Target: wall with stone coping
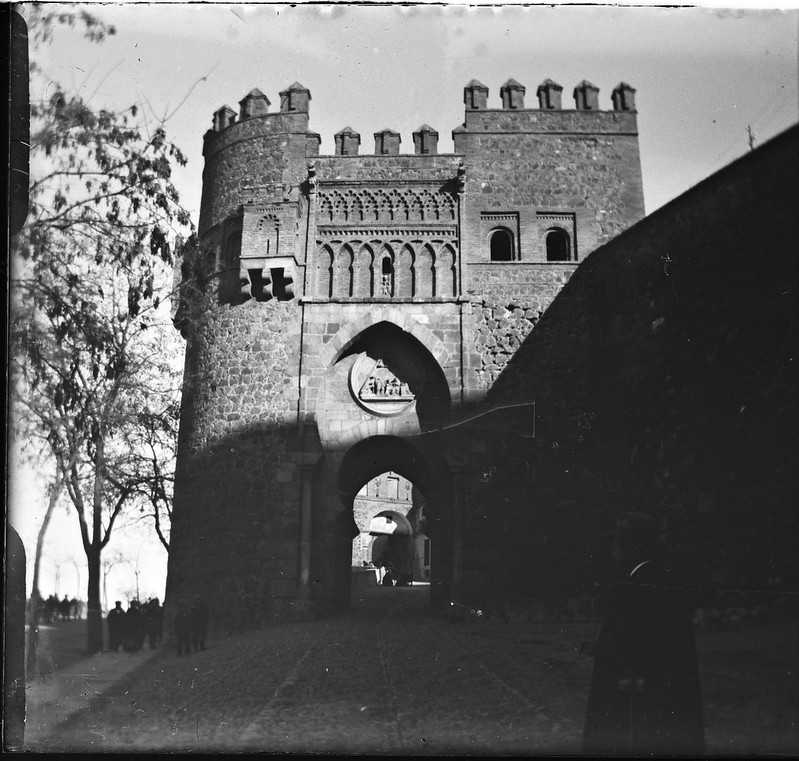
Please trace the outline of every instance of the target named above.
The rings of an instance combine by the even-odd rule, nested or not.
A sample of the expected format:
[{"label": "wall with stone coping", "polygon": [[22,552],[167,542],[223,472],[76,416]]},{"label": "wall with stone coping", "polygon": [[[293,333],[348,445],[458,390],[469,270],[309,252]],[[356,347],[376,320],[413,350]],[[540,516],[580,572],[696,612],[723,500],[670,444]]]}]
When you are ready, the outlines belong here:
[{"label": "wall with stone coping", "polygon": [[466,132],[537,133],[544,133],[637,135],[637,114],[633,112],[570,110],[550,110],[528,109],[513,110],[497,109],[486,109],[482,110],[466,110],[464,125]]},{"label": "wall with stone coping", "polygon": [[388,182],[425,181],[437,180],[443,183],[456,177],[458,167],[463,157],[455,155],[421,155],[378,156],[365,154],[356,156],[322,156],[314,160],[320,181],[330,180],[367,182],[372,181]]}]

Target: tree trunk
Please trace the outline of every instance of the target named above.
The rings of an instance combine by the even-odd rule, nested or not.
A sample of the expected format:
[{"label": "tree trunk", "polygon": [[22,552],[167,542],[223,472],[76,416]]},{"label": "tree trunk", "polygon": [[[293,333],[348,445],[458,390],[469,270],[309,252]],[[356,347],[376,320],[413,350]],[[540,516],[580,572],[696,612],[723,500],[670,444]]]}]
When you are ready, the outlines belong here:
[{"label": "tree trunk", "polygon": [[26,673],[31,677],[37,674],[39,631],[39,620],[41,613],[41,598],[38,590],[34,583],[31,594],[31,598],[29,612],[29,624],[27,633],[26,656]]},{"label": "tree trunk", "polygon": [[101,551],[93,549],[87,552],[88,574],[87,634],[87,646],[89,656],[103,650],[103,619],[100,596],[101,568]]},{"label": "tree trunk", "polygon": [[92,655],[103,650],[103,620],[100,596],[102,570],[101,565],[101,554],[103,545],[101,520],[103,497],[103,487],[105,479],[104,432],[100,431],[95,441],[94,472],[94,485],[92,501],[92,531],[90,543],[84,547],[86,552],[88,569],[87,626],[87,654]]},{"label": "tree trunk", "polygon": [[39,620],[41,608],[41,595],[39,589],[39,580],[41,561],[45,536],[55,507],[63,489],[63,482],[54,488],[48,500],[48,504],[43,521],[38,533],[34,559],[31,600],[29,616],[29,627],[27,637],[27,649],[26,668],[29,675],[37,675],[37,658],[39,634]]}]

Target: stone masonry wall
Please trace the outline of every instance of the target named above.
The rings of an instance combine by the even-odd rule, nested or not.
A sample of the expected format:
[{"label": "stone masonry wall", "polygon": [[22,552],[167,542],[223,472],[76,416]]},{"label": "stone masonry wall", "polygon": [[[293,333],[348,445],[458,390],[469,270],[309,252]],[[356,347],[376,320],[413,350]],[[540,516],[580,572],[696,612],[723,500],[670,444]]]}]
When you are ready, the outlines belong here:
[{"label": "stone masonry wall", "polygon": [[421,180],[428,181],[437,179],[443,183],[455,177],[462,157],[455,155],[418,156],[414,155],[382,156],[358,155],[360,156],[322,156],[315,160],[318,167],[318,176],[320,180],[345,180],[393,182],[401,182]]},{"label": "stone masonry wall", "polygon": [[221,133],[207,133],[204,153],[206,160],[203,176],[203,189],[199,227],[199,233],[202,237],[209,229],[223,222],[226,217],[234,214],[240,205],[249,203],[256,204],[273,199],[276,184],[284,186],[286,191],[302,182],[308,173],[305,161],[308,114],[271,114],[237,123]]},{"label": "stone masonry wall", "polygon": [[419,432],[418,409],[390,418],[377,418],[359,407],[351,397],[346,371],[334,366],[336,357],[364,331],[385,322],[399,327],[432,353],[441,368],[448,391],[446,405],[458,401],[461,375],[460,358],[460,306],[454,303],[432,304],[319,303],[307,305],[304,323],[303,354],[303,385],[301,413],[316,421],[323,444],[336,447],[353,443],[371,433]]},{"label": "stone masonry wall", "polygon": [[[546,262],[544,231],[553,224],[551,214],[561,215],[561,224],[571,235],[572,258],[581,261],[595,249],[643,217],[644,210],[635,113],[591,112],[493,111],[466,111],[465,130],[458,140],[464,147],[466,184],[462,202],[460,231],[463,291],[470,301],[465,322],[467,395],[474,399],[490,388],[569,279],[575,265]],[[504,226],[518,237],[518,262],[490,262],[490,235],[495,226]]]},{"label": "stone masonry wall", "polygon": [[522,261],[540,259],[542,254],[536,215],[541,212],[573,212],[576,216],[576,250],[580,259],[644,216],[643,198],[635,114],[610,112],[466,111],[466,200],[461,234],[463,256],[467,262],[488,260],[485,231],[480,224],[480,213],[493,210],[517,211],[520,217],[520,248]]},{"label": "stone masonry wall", "polygon": [[[799,179],[793,169],[799,158],[799,131],[796,127],[708,179],[594,253],[580,265],[494,384],[486,404],[495,407],[534,395],[536,404],[535,436],[523,437],[510,412],[493,416],[495,432],[487,426],[468,474],[467,541],[474,551],[473,588],[479,591],[482,573],[503,593],[573,596],[587,593],[609,564],[608,534],[617,515],[628,510],[646,511],[657,519],[671,563],[694,576],[697,585],[745,590],[782,589],[797,573],[795,543],[799,530],[795,507],[799,494],[795,457],[799,416],[795,354],[798,330],[796,242],[799,238]],[[515,581],[522,556],[534,582],[524,589]],[[727,596],[710,604],[735,605],[737,598]]]},{"label": "stone masonry wall", "polygon": [[479,363],[474,369],[478,388],[486,390],[491,387],[557,295],[569,280],[576,265],[528,265],[512,263],[471,266],[470,286],[476,297],[469,303],[472,354]]},{"label": "stone masonry wall", "polygon": [[217,620],[254,622],[252,616],[268,616],[273,600],[292,596],[296,588],[296,550],[300,481],[298,464],[302,458],[296,425],[296,408],[299,385],[299,316],[295,305],[273,301],[265,304],[252,301],[236,307],[219,306],[211,293],[198,303],[189,333],[181,418],[180,455],[176,481],[168,594],[174,601],[195,591],[205,595]]}]

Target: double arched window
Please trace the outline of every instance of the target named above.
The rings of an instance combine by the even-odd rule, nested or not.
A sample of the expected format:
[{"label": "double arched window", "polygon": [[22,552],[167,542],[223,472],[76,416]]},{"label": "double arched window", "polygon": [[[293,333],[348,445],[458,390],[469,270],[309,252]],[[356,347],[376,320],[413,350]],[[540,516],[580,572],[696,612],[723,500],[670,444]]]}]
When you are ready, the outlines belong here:
[{"label": "double arched window", "polygon": [[512,261],[515,259],[514,250],[514,237],[510,230],[506,228],[497,228],[490,233],[490,260],[496,262]]}]

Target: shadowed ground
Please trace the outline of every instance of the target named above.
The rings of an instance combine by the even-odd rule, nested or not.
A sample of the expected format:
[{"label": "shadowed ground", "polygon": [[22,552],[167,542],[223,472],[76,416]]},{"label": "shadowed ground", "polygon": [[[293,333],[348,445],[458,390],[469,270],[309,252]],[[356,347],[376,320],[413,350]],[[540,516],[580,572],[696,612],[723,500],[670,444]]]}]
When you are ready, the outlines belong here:
[{"label": "shadowed ground", "polygon": [[[311,623],[285,624],[235,637],[211,639],[208,650],[178,659],[171,650],[133,654],[103,653],[62,670],[74,672],[65,682],[83,695],[71,717],[38,729],[29,725],[26,748],[51,751],[167,751],[242,750],[280,752],[423,754],[577,754],[592,666],[591,659],[578,653],[579,643],[596,635],[598,623],[548,623],[463,620],[451,622],[429,612],[425,588],[368,588],[350,614]],[[796,628],[795,622],[698,632],[706,712],[706,734],[709,753],[797,753]],[[52,689],[59,683],[57,671],[49,677]]]}]

